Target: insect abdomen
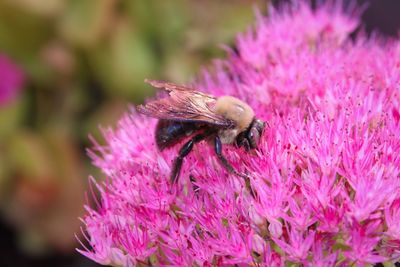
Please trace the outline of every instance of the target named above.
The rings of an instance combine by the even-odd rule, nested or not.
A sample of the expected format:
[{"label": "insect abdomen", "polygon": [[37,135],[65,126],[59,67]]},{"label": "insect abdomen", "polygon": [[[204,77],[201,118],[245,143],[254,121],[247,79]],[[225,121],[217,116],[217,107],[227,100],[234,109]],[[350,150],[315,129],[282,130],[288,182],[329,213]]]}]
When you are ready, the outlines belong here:
[{"label": "insect abdomen", "polygon": [[162,151],[164,149],[170,147],[174,145],[180,141],[185,137],[191,135],[197,127],[193,123],[189,122],[184,122],[165,120],[159,120],[156,129],[156,142],[158,149]]}]

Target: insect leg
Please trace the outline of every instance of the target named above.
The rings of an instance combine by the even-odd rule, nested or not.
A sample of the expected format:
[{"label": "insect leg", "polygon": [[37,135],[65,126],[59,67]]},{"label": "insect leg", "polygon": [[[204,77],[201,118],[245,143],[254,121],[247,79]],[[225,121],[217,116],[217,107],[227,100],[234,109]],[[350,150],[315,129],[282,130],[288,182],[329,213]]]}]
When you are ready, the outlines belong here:
[{"label": "insect leg", "polygon": [[195,136],[190,140],[183,145],[179,152],[178,156],[174,161],[172,170],[171,175],[171,183],[174,184],[176,183],[178,178],[180,174],[181,169],[184,157],[186,157],[191,151],[195,143],[197,143],[204,139],[207,135],[203,133],[202,133]]},{"label": "insect leg", "polygon": [[251,186],[249,177],[247,175],[237,172],[224,156],[223,157],[222,150],[222,144],[220,139],[219,136],[216,136],[215,138],[214,145],[215,151],[217,156],[221,163],[229,172],[241,177],[245,180],[246,187],[249,189],[250,193],[253,197],[254,199],[257,195],[257,193],[253,190]]},{"label": "insect leg", "polygon": [[250,148],[250,144],[248,140],[249,139],[243,138],[244,139],[240,140],[239,145],[239,147],[244,147],[246,151],[249,151],[251,147]]},{"label": "insect leg", "polygon": [[216,136],[214,142],[214,146],[215,152],[219,160],[225,169],[227,169],[229,172],[244,178],[247,177],[247,176],[236,171],[224,156],[223,157],[222,150],[222,144],[220,139],[219,136]]}]

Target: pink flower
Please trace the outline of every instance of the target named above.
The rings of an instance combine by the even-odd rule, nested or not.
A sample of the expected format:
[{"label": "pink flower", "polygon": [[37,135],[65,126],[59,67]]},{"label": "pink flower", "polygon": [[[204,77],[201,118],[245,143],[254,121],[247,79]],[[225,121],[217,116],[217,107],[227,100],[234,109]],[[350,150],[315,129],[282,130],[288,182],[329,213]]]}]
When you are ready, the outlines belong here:
[{"label": "pink flower", "polygon": [[307,260],[308,254],[314,241],[315,237],[315,232],[313,231],[305,232],[299,231],[295,229],[291,229],[291,227],[287,228],[288,235],[287,242],[281,238],[274,238],[273,236],[273,241],[279,246],[287,256],[288,260],[296,262],[305,263]]},{"label": "pink flower", "polygon": [[240,266],[283,266],[291,262],[311,266],[364,265],[387,261],[394,262],[400,259],[400,144],[400,40],[385,41],[376,37],[366,38],[360,34],[353,42],[348,35],[358,26],[359,11],[351,9],[344,11],[340,5],[324,4],[313,10],[302,1],[272,11],[269,18],[258,15],[256,28],[238,36],[236,50],[228,50],[228,59],[216,62],[215,73],[206,72],[195,84],[196,88],[217,96],[230,95],[238,97],[253,107],[257,116],[269,123],[260,141],[259,149],[253,155],[233,146],[224,148],[225,155],[238,171],[249,174],[251,185],[257,192],[256,196],[251,195],[242,178],[230,174],[218,163],[211,147],[205,142],[199,143],[184,161],[179,181],[173,191],[169,182],[172,161],[176,157],[179,146],[163,152],[156,150],[153,131],[156,120],[136,114],[134,109],[121,119],[116,129],[102,129],[107,143],[103,146],[95,142],[89,153],[95,165],[107,175],[107,181],[97,185],[101,200],[97,207],[87,207],[87,214],[83,219],[91,248],[80,250],[83,254],[100,263],[129,266],[139,263],[166,266],[223,266],[233,264]]},{"label": "pink flower", "polygon": [[22,69],[18,66],[7,56],[3,54],[0,54],[0,106],[8,103],[9,102],[14,100],[17,96],[19,92],[22,88],[24,81],[24,75]]},{"label": "pink flower", "polygon": [[349,259],[355,262],[359,266],[364,266],[364,262],[373,263],[377,263],[385,261],[386,257],[379,254],[373,250],[377,247],[377,243],[381,240],[380,233],[378,228],[381,227],[381,221],[379,220],[371,221],[364,225],[360,225],[355,222],[353,222],[349,225],[348,236],[345,243],[349,246],[350,250],[343,253]]},{"label": "pink flower", "polygon": [[400,199],[395,199],[397,200],[393,201],[392,205],[385,208],[385,217],[387,228],[386,234],[391,238],[395,240],[400,240],[400,224],[398,220],[400,217]]}]

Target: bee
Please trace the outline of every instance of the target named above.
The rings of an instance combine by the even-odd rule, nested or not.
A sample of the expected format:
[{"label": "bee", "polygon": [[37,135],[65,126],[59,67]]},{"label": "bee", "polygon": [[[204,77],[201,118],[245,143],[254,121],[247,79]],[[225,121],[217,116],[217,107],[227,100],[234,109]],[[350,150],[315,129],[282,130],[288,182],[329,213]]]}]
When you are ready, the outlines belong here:
[{"label": "bee", "polygon": [[235,145],[239,147],[244,147],[246,151],[256,149],[265,126],[265,122],[255,117],[253,109],[247,104],[237,98],[230,96],[215,97],[198,91],[188,87],[167,82],[152,80],[144,80],[154,87],[164,89],[169,93],[169,97],[164,98],[152,101],[144,105],[138,105],[137,110],[142,114],[159,119],[155,132],[155,139],[157,146],[160,151],[172,147],[181,142],[184,138],[190,138],[181,148],[178,155],[173,163],[170,178],[172,184],[176,183],[179,177],[184,158],[191,152],[195,144],[203,140],[207,140],[213,145],[217,158],[225,169],[229,172],[247,179],[247,175],[237,172],[224,156],[222,152],[222,148],[223,144]]}]

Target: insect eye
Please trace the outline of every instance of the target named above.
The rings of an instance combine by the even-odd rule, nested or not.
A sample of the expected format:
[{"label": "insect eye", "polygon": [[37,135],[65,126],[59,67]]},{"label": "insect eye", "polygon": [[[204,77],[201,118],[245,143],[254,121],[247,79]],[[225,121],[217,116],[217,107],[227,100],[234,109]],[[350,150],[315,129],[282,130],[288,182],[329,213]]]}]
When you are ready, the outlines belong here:
[{"label": "insect eye", "polygon": [[256,121],[255,119],[255,123],[254,121],[253,127],[257,129],[260,135],[261,135],[261,134],[265,127],[265,122],[262,121],[258,119]]},{"label": "insect eye", "polygon": [[248,137],[248,138],[251,148],[256,148],[258,144],[260,137],[260,133],[256,127],[252,127],[249,132]]}]

